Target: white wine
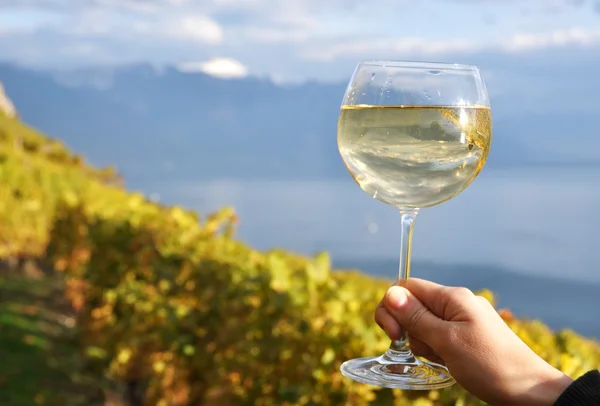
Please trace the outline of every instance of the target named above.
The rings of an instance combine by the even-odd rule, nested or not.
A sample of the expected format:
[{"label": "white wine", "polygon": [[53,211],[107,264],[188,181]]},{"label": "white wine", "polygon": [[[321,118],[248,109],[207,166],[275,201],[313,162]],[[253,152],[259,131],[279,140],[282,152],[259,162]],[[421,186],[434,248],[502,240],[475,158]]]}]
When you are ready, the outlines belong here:
[{"label": "white wine", "polygon": [[382,106],[359,106],[342,106],[338,127],[338,145],[343,161],[354,179],[365,192],[382,202],[401,208],[422,208],[434,206],[456,196],[472,182],[484,166],[490,150],[492,135],[491,109],[481,106],[457,107]]}]

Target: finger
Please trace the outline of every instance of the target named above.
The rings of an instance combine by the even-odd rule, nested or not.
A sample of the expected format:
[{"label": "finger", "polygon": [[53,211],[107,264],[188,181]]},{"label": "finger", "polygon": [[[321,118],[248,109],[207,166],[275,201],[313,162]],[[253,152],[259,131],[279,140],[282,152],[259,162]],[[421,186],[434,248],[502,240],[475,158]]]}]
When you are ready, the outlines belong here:
[{"label": "finger", "polygon": [[443,318],[445,307],[443,302],[439,299],[447,294],[448,288],[447,286],[442,285],[429,281],[417,278],[410,278],[402,285],[407,289],[423,303],[434,314],[438,317]]},{"label": "finger", "polygon": [[417,339],[413,337],[409,337],[410,347],[414,355],[424,358],[428,359],[428,360],[441,365],[445,365],[444,360],[434,351],[428,345]]},{"label": "finger", "polygon": [[461,321],[464,319],[469,318],[473,310],[475,303],[475,295],[469,289],[462,287],[453,287],[441,285],[436,283],[416,278],[410,278],[405,285],[408,290],[415,296],[435,315],[439,318],[449,321]]},{"label": "finger", "polygon": [[433,347],[438,337],[442,336],[441,332],[445,332],[446,327],[444,321],[437,317],[426,307],[408,290],[402,287],[394,286],[388,290],[382,303],[389,313],[409,334]]},{"label": "finger", "polygon": [[428,355],[437,355],[431,348],[430,346],[418,339],[413,336],[408,335],[408,338],[411,350],[413,353],[415,355],[424,357]]},{"label": "finger", "polygon": [[388,337],[392,340],[398,340],[401,338],[402,330],[401,326],[387,310],[382,304],[376,308],[375,315],[375,320],[380,327],[385,331]]}]

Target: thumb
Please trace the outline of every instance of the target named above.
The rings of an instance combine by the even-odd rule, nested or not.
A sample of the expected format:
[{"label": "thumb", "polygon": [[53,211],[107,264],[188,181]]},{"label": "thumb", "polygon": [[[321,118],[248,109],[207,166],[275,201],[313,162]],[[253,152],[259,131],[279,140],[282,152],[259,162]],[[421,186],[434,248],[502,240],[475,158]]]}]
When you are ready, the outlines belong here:
[{"label": "thumb", "polygon": [[421,301],[417,298],[408,290],[399,286],[393,286],[387,292],[383,301],[383,305],[391,316],[412,336],[433,347],[437,337],[443,336],[442,332],[447,328],[447,323],[433,314],[428,308],[423,305]]}]

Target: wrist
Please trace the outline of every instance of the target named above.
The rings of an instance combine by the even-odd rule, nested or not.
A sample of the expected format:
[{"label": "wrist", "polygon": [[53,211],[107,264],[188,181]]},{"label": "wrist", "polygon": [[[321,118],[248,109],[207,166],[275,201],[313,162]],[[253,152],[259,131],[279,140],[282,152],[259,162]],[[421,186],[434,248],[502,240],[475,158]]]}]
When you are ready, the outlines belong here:
[{"label": "wrist", "polygon": [[570,377],[555,368],[551,368],[540,375],[517,402],[513,405],[544,406],[553,406],[562,393],[574,382]]}]

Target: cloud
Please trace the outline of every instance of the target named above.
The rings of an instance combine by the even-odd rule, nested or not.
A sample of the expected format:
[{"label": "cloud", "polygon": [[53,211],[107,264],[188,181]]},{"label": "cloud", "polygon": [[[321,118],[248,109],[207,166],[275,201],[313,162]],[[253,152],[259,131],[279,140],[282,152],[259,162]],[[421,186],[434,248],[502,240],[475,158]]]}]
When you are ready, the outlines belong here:
[{"label": "cloud", "polygon": [[[36,66],[66,67],[96,64],[122,64],[145,61],[157,64],[175,64],[181,61],[207,61],[223,55],[244,63],[244,72],[281,78],[303,75],[308,66],[329,65],[343,66],[344,61],[375,57],[382,58],[442,58],[448,55],[465,55],[476,52],[524,53],[535,50],[571,46],[594,46],[598,44],[597,15],[585,12],[600,0],[425,0],[418,2],[411,0],[305,0],[299,1],[279,0],[0,0],[0,54],[3,59]],[[548,8],[564,10],[559,14],[548,15]],[[526,17],[522,13],[524,6],[531,12]],[[488,23],[492,17],[494,22],[493,27]]]},{"label": "cloud", "polygon": [[548,33],[526,34],[518,34],[509,39],[503,46],[504,49],[517,52],[550,47],[557,46],[577,45],[582,46],[600,44],[600,29],[592,30],[587,30],[579,28],[575,28],[567,30],[558,30]]},{"label": "cloud", "polygon": [[309,40],[312,36],[309,30],[301,29],[289,29],[262,27],[244,27],[246,28],[234,29],[231,30],[231,36],[239,41],[242,40],[247,43],[260,44],[299,44]]},{"label": "cloud", "polygon": [[360,58],[379,57],[379,55],[408,55],[437,56],[446,54],[469,53],[484,51],[521,52],[538,49],[571,45],[584,46],[600,44],[600,29],[590,30],[579,28],[564,30],[559,30],[543,33],[532,33],[516,34],[505,39],[492,42],[478,41],[471,38],[435,39],[420,37],[352,39],[336,42],[329,42],[317,47],[313,46],[307,47],[301,55],[308,60],[331,61],[341,57],[356,57]]},{"label": "cloud", "polygon": [[67,36],[89,37],[125,40],[135,40],[139,43],[154,41],[174,41],[210,45],[218,45],[223,41],[224,31],[220,24],[205,15],[199,14],[187,14],[172,11],[168,14],[156,14],[148,11],[151,7],[142,7],[146,11],[142,13],[125,14],[117,13],[110,9],[94,8],[83,10],[74,16],[70,18],[70,24],[66,24],[60,29]]},{"label": "cloud", "polygon": [[203,16],[187,16],[168,23],[168,28],[166,32],[171,38],[186,40],[214,45],[222,42],[224,34],[222,28],[219,24],[207,17]]},{"label": "cloud", "polygon": [[472,41],[467,39],[455,39],[435,40],[419,37],[407,37],[403,38],[378,38],[360,39],[354,40],[350,39],[337,42],[332,40],[321,46],[308,46],[300,55],[306,59],[326,62],[335,60],[341,57],[348,57],[369,58],[369,54],[374,58],[379,58],[379,55],[415,54],[428,55],[459,52],[469,52],[478,49],[479,45]]},{"label": "cloud", "polygon": [[248,69],[242,63],[234,59],[228,58],[216,58],[203,62],[185,62],[177,65],[178,70],[185,72],[202,72],[217,77],[227,79],[242,78],[248,75]]}]

